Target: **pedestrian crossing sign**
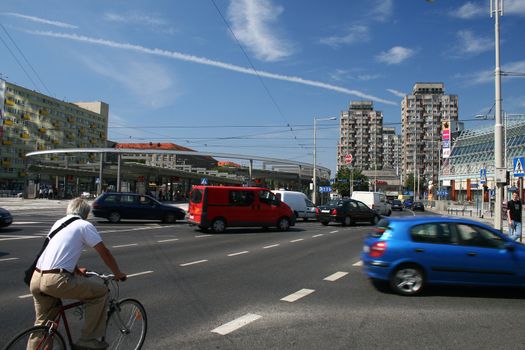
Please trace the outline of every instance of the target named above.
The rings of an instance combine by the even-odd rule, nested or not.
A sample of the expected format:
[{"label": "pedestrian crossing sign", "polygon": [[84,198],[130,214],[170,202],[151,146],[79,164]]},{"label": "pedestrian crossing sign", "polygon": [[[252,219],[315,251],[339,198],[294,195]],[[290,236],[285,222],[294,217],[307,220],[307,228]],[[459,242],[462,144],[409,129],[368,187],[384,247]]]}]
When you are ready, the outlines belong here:
[{"label": "pedestrian crossing sign", "polygon": [[524,166],[525,164],[525,157],[517,157],[513,159],[514,171],[514,177],[523,177],[525,174]]}]

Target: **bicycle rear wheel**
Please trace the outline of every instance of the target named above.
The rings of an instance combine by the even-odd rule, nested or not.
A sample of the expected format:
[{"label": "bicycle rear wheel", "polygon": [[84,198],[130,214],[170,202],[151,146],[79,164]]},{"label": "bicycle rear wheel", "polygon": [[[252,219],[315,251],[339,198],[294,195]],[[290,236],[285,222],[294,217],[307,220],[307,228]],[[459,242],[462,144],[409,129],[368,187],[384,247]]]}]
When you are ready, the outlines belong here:
[{"label": "bicycle rear wheel", "polygon": [[65,342],[61,334],[55,330],[50,330],[49,327],[43,325],[41,326],[35,326],[23,331],[14,337],[2,350],[24,350],[28,349],[41,350],[66,350]]},{"label": "bicycle rear wheel", "polygon": [[116,307],[109,312],[105,340],[109,345],[110,350],[120,349],[125,350],[140,350],[144,342],[147,330],[147,318],[145,310],[141,303],[137,300],[128,298],[119,301]]}]

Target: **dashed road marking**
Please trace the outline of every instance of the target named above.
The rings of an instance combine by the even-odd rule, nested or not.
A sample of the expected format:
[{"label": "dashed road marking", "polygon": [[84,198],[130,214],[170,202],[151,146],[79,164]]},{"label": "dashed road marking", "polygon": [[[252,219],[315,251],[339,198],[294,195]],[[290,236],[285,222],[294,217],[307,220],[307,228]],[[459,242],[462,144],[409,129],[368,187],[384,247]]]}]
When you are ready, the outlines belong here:
[{"label": "dashed road marking", "polygon": [[230,257],[232,256],[235,256],[249,253],[249,251],[242,251],[240,252],[233,253],[226,255]]},{"label": "dashed road marking", "polygon": [[6,258],[0,259],[0,263],[2,261],[7,261],[18,260],[19,258],[14,257],[12,258]]},{"label": "dashed road marking", "polygon": [[23,299],[32,297],[32,294],[28,294],[24,295],[18,296],[19,299]]},{"label": "dashed road marking", "polygon": [[212,330],[211,332],[216,333],[221,335],[225,335],[230,333],[257,320],[263,316],[253,314],[247,314],[227,323]]},{"label": "dashed road marking", "polygon": [[201,263],[209,261],[207,260],[199,260],[197,261],[196,261],[191,262],[182,264],[178,265],[183,267],[185,266],[188,266]]},{"label": "dashed road marking", "polygon": [[214,235],[206,234],[202,234],[204,235],[199,235],[193,236],[196,238],[211,237]]},{"label": "dashed road marking", "polygon": [[300,290],[281,299],[280,298],[281,301],[294,302],[314,292],[316,290],[310,289],[302,289]]},{"label": "dashed road marking", "polygon": [[142,275],[149,274],[153,273],[153,271],[149,270],[151,271],[147,271],[131,274],[127,275],[128,279],[130,277],[134,277]]},{"label": "dashed road marking", "polygon": [[363,264],[364,263],[360,260],[358,261],[351,266],[362,266]]},{"label": "dashed road marking", "polygon": [[303,241],[305,239],[300,238],[302,239],[297,239],[290,241],[290,243],[299,242],[299,241]]},{"label": "dashed road marking", "polygon": [[324,234],[317,234],[313,236],[311,237],[314,238],[324,236]]},{"label": "dashed road marking", "polygon": [[117,230],[116,229],[112,230],[103,230],[98,232],[103,234],[107,233],[126,232],[137,231],[155,229],[159,229],[163,227],[161,226],[157,226],[159,227],[153,226],[146,226],[148,227],[129,228]]},{"label": "dashed road marking", "polygon": [[127,247],[134,246],[138,246],[138,243],[134,243],[130,244],[116,245],[112,246],[112,248],[118,248]]},{"label": "dashed road marking", "polygon": [[180,240],[177,238],[174,238],[170,239],[159,240],[156,242],[161,243],[170,242]]},{"label": "dashed road marking", "polygon": [[272,245],[271,245],[263,247],[263,249],[267,249],[279,246],[281,244],[274,244]]},{"label": "dashed road marking", "polygon": [[41,238],[38,236],[33,236],[35,235],[29,236],[13,236],[1,235],[0,241],[18,240],[28,239]]},{"label": "dashed road marking", "polygon": [[328,232],[331,233],[336,233],[340,231],[336,230],[334,231]]},{"label": "dashed road marking", "polygon": [[38,222],[26,221],[28,222],[20,221],[15,221],[11,223],[13,224],[11,225],[24,225],[37,224],[41,224],[44,222]]},{"label": "dashed road marking", "polygon": [[324,280],[333,282],[347,275],[349,273],[347,272],[337,272],[333,274],[324,278]]}]

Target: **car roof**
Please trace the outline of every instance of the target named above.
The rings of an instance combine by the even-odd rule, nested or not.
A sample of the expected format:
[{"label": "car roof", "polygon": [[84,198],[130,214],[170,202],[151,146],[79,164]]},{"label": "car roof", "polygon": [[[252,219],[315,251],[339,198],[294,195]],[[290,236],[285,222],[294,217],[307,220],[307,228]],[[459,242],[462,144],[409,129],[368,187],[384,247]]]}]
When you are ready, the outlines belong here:
[{"label": "car roof", "polygon": [[385,217],[381,220],[386,220],[391,223],[402,223],[417,224],[424,223],[447,222],[464,223],[480,225],[480,226],[491,227],[481,222],[466,218],[461,218],[446,216],[408,216],[406,217]]}]

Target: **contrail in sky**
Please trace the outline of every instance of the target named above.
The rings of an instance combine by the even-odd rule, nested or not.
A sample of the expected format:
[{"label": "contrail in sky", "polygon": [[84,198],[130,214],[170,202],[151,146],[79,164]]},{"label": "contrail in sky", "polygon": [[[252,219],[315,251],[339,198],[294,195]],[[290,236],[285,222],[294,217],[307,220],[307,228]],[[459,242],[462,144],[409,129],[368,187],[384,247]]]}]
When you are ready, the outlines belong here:
[{"label": "contrail in sky", "polygon": [[153,49],[137,45],[125,43],[121,43],[103,39],[92,38],[74,34],[61,33],[49,31],[25,31],[31,34],[72,40],[121,49],[134,51],[159,56],[211,66],[251,75],[258,75],[262,77],[279,80],[297,83],[335,91],[342,93],[356,96],[360,98],[367,99],[386,104],[393,105],[397,105],[397,103],[357,91],[338,86],[316,81],[301,78],[301,77],[283,75],[262,71],[255,71],[250,68],[235,65],[202,57],[195,56],[173,51],[164,50],[155,48]]}]

